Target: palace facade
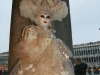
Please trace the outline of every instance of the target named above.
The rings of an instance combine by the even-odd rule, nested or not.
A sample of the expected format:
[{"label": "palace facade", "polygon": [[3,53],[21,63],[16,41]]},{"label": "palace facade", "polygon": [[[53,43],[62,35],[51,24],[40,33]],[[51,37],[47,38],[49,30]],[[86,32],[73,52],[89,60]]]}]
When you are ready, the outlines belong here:
[{"label": "palace facade", "polygon": [[100,66],[100,41],[96,41],[98,42],[92,42],[84,44],[74,45],[73,48],[73,52],[74,58],[80,57],[81,58],[85,61],[87,62],[88,66],[93,67],[95,66],[98,67]]},{"label": "palace facade", "polygon": [[8,57],[9,53],[7,52],[3,52],[5,53],[0,53],[0,70],[8,70]]}]

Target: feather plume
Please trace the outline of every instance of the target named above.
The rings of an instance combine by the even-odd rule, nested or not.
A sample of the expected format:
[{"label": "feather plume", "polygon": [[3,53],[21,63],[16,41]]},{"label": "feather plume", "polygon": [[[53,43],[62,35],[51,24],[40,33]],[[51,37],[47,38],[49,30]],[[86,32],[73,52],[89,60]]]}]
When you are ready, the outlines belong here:
[{"label": "feather plume", "polygon": [[[35,17],[37,13],[37,12],[41,11],[41,8],[44,9],[44,7],[42,7],[42,4],[44,0],[36,0],[38,1],[34,0],[22,0],[20,4],[20,8],[19,6],[20,10],[20,15],[26,18],[28,18],[32,21],[36,21],[36,17]],[[46,9],[52,14],[52,20],[55,20],[62,21],[62,19],[66,17],[68,13],[68,8],[66,4],[66,2],[58,0],[46,0],[47,2],[46,6],[47,4],[47,8],[48,6],[50,7]]]}]

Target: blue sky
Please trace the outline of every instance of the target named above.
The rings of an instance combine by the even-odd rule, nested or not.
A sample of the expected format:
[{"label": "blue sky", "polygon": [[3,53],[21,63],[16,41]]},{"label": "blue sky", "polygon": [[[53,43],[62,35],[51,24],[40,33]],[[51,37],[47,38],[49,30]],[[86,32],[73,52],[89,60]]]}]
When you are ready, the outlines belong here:
[{"label": "blue sky", "polygon": [[[75,44],[79,44],[91,42],[100,41],[100,29],[99,31],[100,25],[100,0],[69,0],[70,4],[70,10],[71,18],[72,32],[72,36],[74,46]],[[11,5],[12,7],[11,2],[13,0],[0,0],[0,53],[3,52],[8,51],[9,47],[9,36],[10,28],[11,12]]]}]

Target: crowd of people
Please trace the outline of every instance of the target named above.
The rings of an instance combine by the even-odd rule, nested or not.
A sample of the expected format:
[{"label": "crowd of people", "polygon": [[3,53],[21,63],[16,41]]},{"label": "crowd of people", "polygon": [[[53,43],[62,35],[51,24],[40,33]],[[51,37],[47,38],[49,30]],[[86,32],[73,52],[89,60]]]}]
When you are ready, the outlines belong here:
[{"label": "crowd of people", "polygon": [[0,75],[7,75],[7,71],[5,70],[0,70]]},{"label": "crowd of people", "polygon": [[95,75],[98,74],[99,74],[99,66],[98,68],[94,66],[94,67],[91,68],[91,67],[87,65],[87,63],[80,58],[75,58],[75,62],[74,69],[75,75],[86,75],[86,71],[88,74],[88,75],[92,75],[92,71],[94,75],[95,73]]},{"label": "crowd of people", "polygon": [[99,67],[93,66],[95,67],[90,67],[90,65],[87,69],[88,74],[91,75],[93,71],[94,74],[99,74]]}]

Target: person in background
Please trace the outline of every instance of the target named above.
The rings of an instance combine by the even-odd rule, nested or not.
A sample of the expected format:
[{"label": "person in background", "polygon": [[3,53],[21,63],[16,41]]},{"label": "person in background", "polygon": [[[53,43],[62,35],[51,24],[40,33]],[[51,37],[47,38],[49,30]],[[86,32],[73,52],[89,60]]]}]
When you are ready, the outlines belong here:
[{"label": "person in background", "polygon": [[5,70],[3,70],[2,74],[5,75],[7,75],[7,71]]},{"label": "person in background", "polygon": [[88,70],[88,74],[91,75],[91,67],[89,65]]},{"label": "person in background", "polygon": [[2,70],[0,70],[0,75],[2,75]]},{"label": "person in background", "polygon": [[94,74],[97,74],[97,69],[95,65],[93,68]]},{"label": "person in background", "polygon": [[75,58],[75,65],[74,69],[75,71],[75,75],[86,75],[86,71],[87,67],[86,61],[85,63],[81,58]]}]

